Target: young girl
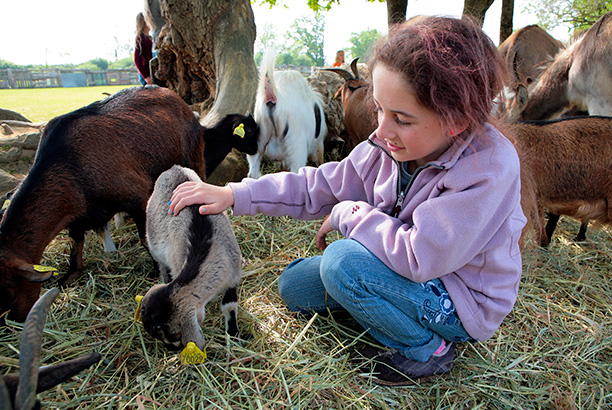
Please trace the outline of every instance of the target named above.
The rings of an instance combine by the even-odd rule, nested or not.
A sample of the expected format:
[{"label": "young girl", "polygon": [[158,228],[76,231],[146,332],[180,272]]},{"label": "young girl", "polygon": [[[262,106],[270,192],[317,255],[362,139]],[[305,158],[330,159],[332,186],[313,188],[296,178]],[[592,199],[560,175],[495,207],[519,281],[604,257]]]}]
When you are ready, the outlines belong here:
[{"label": "young girl", "polygon": [[142,12],[137,14],[136,23],[136,32],[134,56],[134,62],[139,72],[139,80],[142,85],[152,84],[149,62],[152,58],[152,41],[149,35],[149,28],[145,20],[143,13]]},{"label": "young girl", "polygon": [[[516,301],[522,266],[518,241],[526,221],[520,203],[519,159],[513,145],[488,122],[494,98],[501,89],[502,62],[495,46],[479,27],[466,20],[440,17],[426,17],[394,27],[378,46],[370,63],[373,99],[378,113],[378,127],[368,140],[360,144],[343,161],[326,163],[317,168],[305,167],[297,173],[275,173],[222,187],[188,182],[177,187],[169,205],[169,212],[176,214],[186,205],[201,204],[200,214],[218,213],[233,205],[234,214],[250,215],[260,212],[271,216],[286,215],[307,220],[328,215],[316,236],[316,245],[324,250],[323,255],[297,260],[290,264],[279,278],[279,292],[291,310],[317,313],[344,308],[388,350],[364,349],[360,354],[374,364],[373,377],[378,384],[404,385],[419,377],[448,372],[452,367],[456,342],[490,339]],[[345,238],[326,245],[325,234],[338,229]]]}]

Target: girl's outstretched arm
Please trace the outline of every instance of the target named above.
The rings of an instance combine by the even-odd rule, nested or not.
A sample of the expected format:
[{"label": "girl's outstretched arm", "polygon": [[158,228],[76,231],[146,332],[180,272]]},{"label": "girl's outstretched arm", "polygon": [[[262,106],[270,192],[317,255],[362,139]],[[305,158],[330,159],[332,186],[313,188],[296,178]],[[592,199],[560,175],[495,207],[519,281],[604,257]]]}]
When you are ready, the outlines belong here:
[{"label": "girl's outstretched arm", "polygon": [[218,186],[209,184],[202,182],[188,181],[179,185],[174,191],[169,204],[169,213],[176,216],[184,207],[199,204],[199,213],[203,215],[208,214],[216,214],[221,213],[234,204],[234,195],[232,189],[228,186]]}]

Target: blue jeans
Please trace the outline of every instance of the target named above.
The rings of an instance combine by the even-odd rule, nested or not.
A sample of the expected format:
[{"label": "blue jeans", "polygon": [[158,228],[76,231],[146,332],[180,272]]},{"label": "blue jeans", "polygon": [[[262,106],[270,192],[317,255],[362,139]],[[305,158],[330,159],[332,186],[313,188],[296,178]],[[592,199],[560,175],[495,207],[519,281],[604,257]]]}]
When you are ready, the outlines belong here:
[{"label": "blue jeans", "polygon": [[278,282],[280,295],[291,310],[322,313],[344,309],[378,341],[385,346],[396,349],[405,356],[413,360],[427,361],[440,346],[443,338],[449,341],[460,342],[472,340],[463,327],[455,311],[455,307],[441,281],[437,279],[423,283],[416,283],[394,272],[356,240],[342,239],[331,243],[322,255],[293,261],[280,276]]}]

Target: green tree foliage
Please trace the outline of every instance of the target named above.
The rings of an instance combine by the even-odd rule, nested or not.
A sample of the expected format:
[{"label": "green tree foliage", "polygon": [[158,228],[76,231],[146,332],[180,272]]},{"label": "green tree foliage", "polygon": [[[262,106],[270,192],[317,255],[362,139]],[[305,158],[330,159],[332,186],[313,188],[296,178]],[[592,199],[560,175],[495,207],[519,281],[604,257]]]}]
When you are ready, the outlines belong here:
[{"label": "green tree foliage", "polygon": [[592,25],[602,16],[606,13],[612,11],[612,3],[608,0],[534,0],[525,7],[525,11],[533,13],[537,16],[543,28],[550,30],[563,24],[567,24],[572,28],[574,32],[588,28]]},{"label": "green tree foliage", "polygon": [[[312,65],[320,66],[324,66],[324,38],[325,18],[317,12],[314,18],[306,17],[301,17],[295,20],[291,26],[291,30],[287,32],[287,38],[292,44],[288,47],[295,59],[299,59],[304,62],[307,61],[312,61]],[[302,56],[309,57],[305,60]]]},{"label": "green tree foliage", "polygon": [[102,58],[95,58],[97,59],[93,59],[81,64],[76,67],[78,69],[82,69],[96,71],[103,71],[109,68],[109,62],[106,60]]},{"label": "green tree foliage", "polygon": [[349,48],[351,59],[359,58],[361,62],[367,63],[373,50],[375,43],[382,37],[382,33],[375,29],[373,29],[360,32],[361,33],[352,33],[349,42],[353,45]]},{"label": "green tree foliage", "polygon": [[110,69],[122,69],[131,68],[135,66],[134,61],[132,57],[128,57],[121,59],[111,63],[108,67]]},{"label": "green tree foliage", "polygon": [[[306,0],[309,8],[315,12],[328,11],[331,9],[334,4],[339,4],[341,0]],[[252,0],[251,3],[258,3],[262,5],[267,4],[271,8],[275,6],[280,6],[284,5],[283,1],[273,0],[260,0],[259,2]],[[366,0],[372,2],[383,2],[386,0]]]},{"label": "green tree foliage", "polygon": [[6,60],[0,59],[0,69],[23,69],[24,67],[13,63]]}]

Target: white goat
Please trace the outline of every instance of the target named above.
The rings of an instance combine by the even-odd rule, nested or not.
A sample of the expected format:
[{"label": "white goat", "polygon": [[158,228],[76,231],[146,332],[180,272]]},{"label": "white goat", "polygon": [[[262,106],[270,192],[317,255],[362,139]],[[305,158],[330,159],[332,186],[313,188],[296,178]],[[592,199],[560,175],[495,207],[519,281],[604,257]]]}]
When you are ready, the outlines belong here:
[{"label": "white goat", "polygon": [[274,161],[282,161],[284,168],[296,173],[299,168],[305,166],[309,160],[317,166],[323,162],[324,142],[327,131],[324,113],[324,104],[320,95],[311,89],[307,81],[299,72],[293,70],[283,71],[274,71],[274,64],[276,56],[274,51],[266,50],[261,64],[260,75],[256,99],[254,117],[260,128],[260,135],[258,143],[258,152],[254,155],[247,155],[249,166],[248,176],[254,178],[261,176],[260,168],[261,161],[264,156]]}]

